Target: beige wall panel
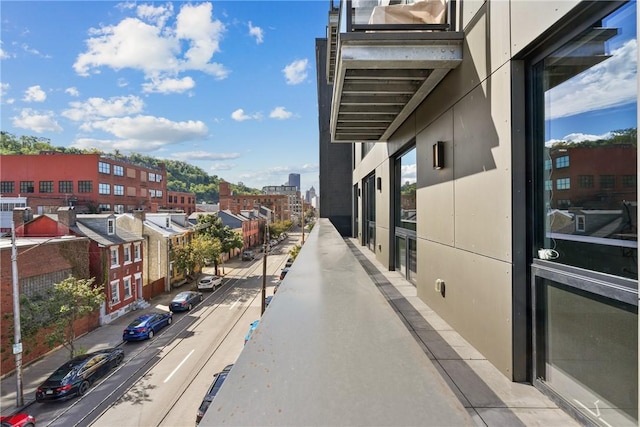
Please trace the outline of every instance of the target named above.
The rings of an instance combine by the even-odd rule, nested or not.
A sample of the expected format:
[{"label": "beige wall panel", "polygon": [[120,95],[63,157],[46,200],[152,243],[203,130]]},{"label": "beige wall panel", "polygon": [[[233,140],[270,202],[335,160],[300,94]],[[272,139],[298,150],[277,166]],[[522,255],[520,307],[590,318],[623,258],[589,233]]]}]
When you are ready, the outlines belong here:
[{"label": "beige wall panel", "polygon": [[[417,191],[416,200],[418,216],[417,221],[417,236],[433,241],[452,246],[454,242],[454,193],[453,168],[454,164],[453,145],[453,112],[449,110],[428,128],[417,135],[416,142],[417,177]],[[445,168],[438,170],[433,169],[433,158],[432,147],[438,141],[443,141],[445,145]]]},{"label": "beige wall panel", "polygon": [[[445,111],[451,108],[457,102],[473,90],[490,75],[509,61],[510,57],[509,3],[505,1],[497,1],[484,4],[480,1],[481,7],[476,10],[476,17],[465,29],[465,41],[463,47],[463,61],[458,67],[450,72],[445,78],[416,110],[416,128],[419,132],[439,117]],[[469,4],[465,0],[463,8],[468,8]],[[470,5],[476,5],[475,1]]]},{"label": "beige wall panel", "polygon": [[511,24],[512,32],[511,36],[512,52],[512,56],[518,53],[540,35],[573,9],[581,1],[573,0],[552,1],[540,0],[517,0],[509,2],[511,10]]},{"label": "beige wall panel", "polygon": [[483,84],[473,91],[454,107],[454,144],[455,246],[468,251],[509,262],[512,254],[511,241],[511,179],[510,90],[509,67],[504,66]]},{"label": "beige wall panel", "polygon": [[[391,160],[388,159],[376,169],[376,226],[389,230],[390,224],[391,201],[390,199],[391,195],[390,174],[390,164]],[[381,190],[377,190],[377,178],[381,178]],[[376,233],[376,242],[378,242],[379,233]],[[384,266],[388,264],[388,262],[383,262]]]},{"label": "beige wall panel", "polygon": [[[418,239],[417,246],[420,262],[418,270],[418,297],[424,301],[506,376],[512,380],[511,297],[512,277],[511,264],[422,239]],[[435,289],[435,283],[438,278],[445,282],[445,295],[444,299]]]},{"label": "beige wall panel", "polygon": [[468,26],[473,23],[480,9],[482,9],[486,2],[486,0],[466,0],[458,2],[458,13],[460,25],[457,30],[464,30],[465,32],[468,30]]}]

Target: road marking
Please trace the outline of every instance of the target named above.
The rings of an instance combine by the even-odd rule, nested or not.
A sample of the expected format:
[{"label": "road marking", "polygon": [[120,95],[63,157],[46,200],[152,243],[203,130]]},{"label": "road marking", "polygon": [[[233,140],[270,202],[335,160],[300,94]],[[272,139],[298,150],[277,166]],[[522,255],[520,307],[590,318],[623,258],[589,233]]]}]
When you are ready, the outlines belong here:
[{"label": "road marking", "polygon": [[238,299],[230,306],[229,310],[233,309],[238,302],[239,302],[240,298]]},{"label": "road marking", "polygon": [[191,350],[191,351],[180,363],[171,373],[164,381],[164,383],[168,382],[171,378],[180,368],[186,361],[191,355],[195,350]]}]

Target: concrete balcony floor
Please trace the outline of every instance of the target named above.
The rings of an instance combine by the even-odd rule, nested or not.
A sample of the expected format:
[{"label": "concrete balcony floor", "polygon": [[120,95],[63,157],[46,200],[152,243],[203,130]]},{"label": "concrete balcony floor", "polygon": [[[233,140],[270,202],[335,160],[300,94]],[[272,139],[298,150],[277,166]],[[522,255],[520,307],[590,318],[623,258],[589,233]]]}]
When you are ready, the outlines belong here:
[{"label": "concrete balcony floor", "polygon": [[389,272],[375,260],[374,254],[353,239],[343,239],[328,220],[320,219],[308,237],[299,255],[253,335],[243,350],[226,382],[199,426],[227,425],[236,426],[262,425],[319,426],[559,426],[566,427],[581,425],[530,384],[512,383],[416,296],[416,288],[396,272]]}]

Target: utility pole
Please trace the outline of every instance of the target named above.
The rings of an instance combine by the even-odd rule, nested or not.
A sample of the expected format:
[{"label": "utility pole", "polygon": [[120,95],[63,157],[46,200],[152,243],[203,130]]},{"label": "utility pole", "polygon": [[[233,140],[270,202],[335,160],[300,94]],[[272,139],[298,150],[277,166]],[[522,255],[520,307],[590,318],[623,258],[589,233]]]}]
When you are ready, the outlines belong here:
[{"label": "utility pole", "polygon": [[265,223],[264,242],[263,270],[262,287],[261,310],[261,316],[264,312],[266,307],[266,277],[267,265],[268,243],[268,238],[267,240],[268,232],[268,222],[269,224],[268,217]]},{"label": "utility pole", "polygon": [[301,209],[301,213],[302,237],[302,244],[304,244],[305,238],[305,234],[304,227],[305,229],[305,224],[304,203],[304,199],[301,199],[302,205]]},{"label": "utility pole", "polygon": [[15,356],[16,382],[16,407],[22,407],[24,402],[23,395],[22,360],[22,348],[21,335],[19,289],[18,273],[17,256],[18,258],[15,231],[15,222],[12,220],[12,254],[11,258],[12,262],[12,281],[13,303],[14,325],[14,336],[13,353]]}]

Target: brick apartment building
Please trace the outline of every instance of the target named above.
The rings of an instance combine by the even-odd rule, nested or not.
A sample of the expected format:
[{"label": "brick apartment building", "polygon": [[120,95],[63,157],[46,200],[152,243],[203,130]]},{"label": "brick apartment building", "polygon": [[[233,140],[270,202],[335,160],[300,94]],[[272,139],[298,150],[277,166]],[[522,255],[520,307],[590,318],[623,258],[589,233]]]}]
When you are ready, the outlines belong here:
[{"label": "brick apartment building", "polygon": [[55,213],[59,206],[75,206],[77,213],[92,213],[107,212],[122,213],[137,210],[155,212],[166,205],[166,171],[163,165],[158,169],[136,165],[119,158],[97,154],[69,154],[53,152],[44,152],[36,155],[0,155],[0,194],[5,197],[26,197],[28,206],[37,214]]},{"label": "brick apartment building", "polygon": [[192,214],[192,213],[196,212],[196,197],[194,193],[167,190],[167,202],[165,206],[166,209],[172,211],[181,211],[187,214],[187,216]]},{"label": "brick apartment building", "polygon": [[230,184],[221,180],[219,187],[219,199],[220,197],[219,208],[220,211],[227,210],[236,215],[240,214],[244,211],[249,211],[257,209],[261,206],[269,208],[273,213],[273,221],[280,221],[291,220],[291,212],[289,209],[289,199],[287,195],[264,194],[262,195],[235,195],[231,194]]}]

